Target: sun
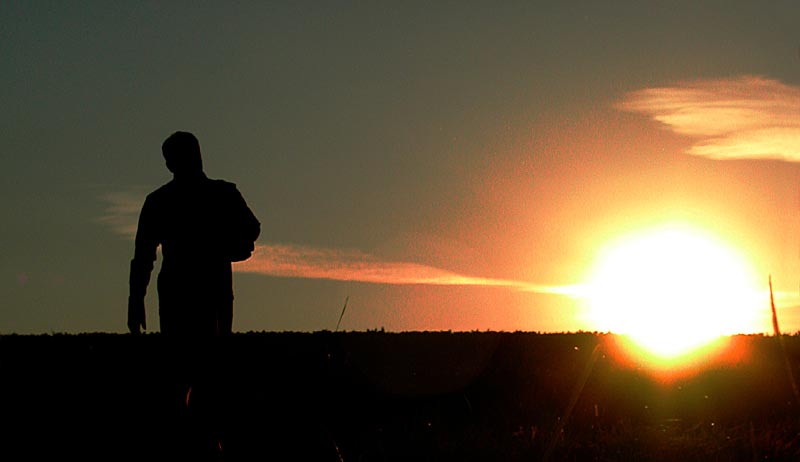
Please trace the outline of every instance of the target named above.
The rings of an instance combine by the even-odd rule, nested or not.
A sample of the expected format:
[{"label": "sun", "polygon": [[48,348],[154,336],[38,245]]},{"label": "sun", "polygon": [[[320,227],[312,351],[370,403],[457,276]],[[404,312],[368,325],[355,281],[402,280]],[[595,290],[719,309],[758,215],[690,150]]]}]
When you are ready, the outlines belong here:
[{"label": "sun", "polygon": [[763,307],[763,290],[759,291],[751,267],[743,256],[714,236],[688,226],[670,225],[643,231],[613,242],[601,252],[589,276],[587,285],[588,321],[596,329],[625,335],[656,359],[668,360],[685,355],[725,335],[753,332],[757,327],[760,311]]}]

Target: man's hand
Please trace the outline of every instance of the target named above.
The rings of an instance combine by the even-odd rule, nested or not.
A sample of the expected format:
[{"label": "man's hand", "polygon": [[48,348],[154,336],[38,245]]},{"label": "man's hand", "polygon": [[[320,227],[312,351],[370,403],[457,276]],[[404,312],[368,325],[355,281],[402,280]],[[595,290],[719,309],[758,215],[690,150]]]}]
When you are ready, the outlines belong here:
[{"label": "man's hand", "polygon": [[128,304],[128,319],[127,323],[130,333],[134,335],[140,334],[142,330],[146,330],[146,319],[144,298],[134,297],[129,297]]}]

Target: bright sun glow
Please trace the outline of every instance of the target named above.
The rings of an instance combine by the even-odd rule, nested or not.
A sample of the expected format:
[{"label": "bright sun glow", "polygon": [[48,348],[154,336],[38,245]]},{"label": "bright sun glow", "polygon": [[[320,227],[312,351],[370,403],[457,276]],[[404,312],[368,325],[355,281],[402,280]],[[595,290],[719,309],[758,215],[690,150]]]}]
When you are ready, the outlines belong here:
[{"label": "bright sun glow", "polygon": [[763,294],[758,291],[751,269],[744,258],[712,236],[684,226],[667,226],[638,234],[615,242],[601,253],[588,281],[589,322],[598,330],[627,335],[642,348],[659,359],[668,360],[684,355],[710,343],[721,336],[752,331],[756,328],[758,311],[764,308]]}]

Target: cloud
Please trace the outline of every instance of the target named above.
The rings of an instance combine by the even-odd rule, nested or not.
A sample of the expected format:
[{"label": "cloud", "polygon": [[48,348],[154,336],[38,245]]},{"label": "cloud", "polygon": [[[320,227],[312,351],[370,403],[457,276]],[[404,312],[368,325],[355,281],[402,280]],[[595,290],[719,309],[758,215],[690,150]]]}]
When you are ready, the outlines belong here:
[{"label": "cloud", "polygon": [[234,265],[235,271],[281,277],[351,281],[379,284],[404,285],[476,286],[491,287],[499,287],[531,292],[564,295],[573,295],[572,288],[568,286],[549,286],[532,284],[519,281],[469,276],[430,266],[411,262],[383,261],[363,252],[313,248],[300,246],[282,245],[258,245],[254,254],[249,260]]},{"label": "cloud", "polygon": [[[235,263],[233,267],[237,272],[279,277],[361,282],[377,284],[408,285],[471,286],[497,287],[529,292],[562,295],[575,295],[576,288],[572,286],[546,286],[519,281],[468,276],[435,267],[417,263],[397,261],[386,261],[357,250],[322,249],[308,246],[269,244],[259,244],[251,258],[246,261]],[[97,221],[106,225],[118,235],[131,240],[135,238],[138,217],[145,195],[132,192],[114,192],[101,197],[108,204]]]},{"label": "cloud", "polygon": [[629,93],[617,106],[621,110],[645,114],[666,125],[676,133],[689,136],[697,139],[687,153],[713,159],[774,159],[790,161],[800,161],[800,87],[788,85],[776,80],[755,76],[743,76],[739,78],[692,81],[666,87],[648,88]]},{"label": "cloud", "polygon": [[107,204],[101,216],[97,218],[97,221],[110,227],[119,236],[133,240],[135,237],[139,213],[142,205],[144,201],[145,195],[132,192],[112,192],[100,197]]}]

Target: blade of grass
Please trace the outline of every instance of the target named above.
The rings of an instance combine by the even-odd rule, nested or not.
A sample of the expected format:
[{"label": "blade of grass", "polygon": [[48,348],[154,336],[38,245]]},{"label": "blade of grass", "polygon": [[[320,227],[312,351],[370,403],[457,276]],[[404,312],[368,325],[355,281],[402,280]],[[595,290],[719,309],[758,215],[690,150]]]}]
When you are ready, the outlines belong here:
[{"label": "blade of grass", "polygon": [[783,356],[786,370],[797,405],[800,404],[800,392],[797,385],[788,355],[783,337],[780,331],[776,309],[774,301],[773,289],[771,275],[769,277],[770,299],[774,334],[778,339]]},{"label": "blade of grass", "polygon": [[347,296],[337,324],[336,328],[334,332],[338,332],[339,327],[346,310],[348,301],[349,301],[349,296]]}]

